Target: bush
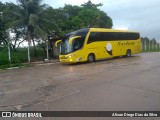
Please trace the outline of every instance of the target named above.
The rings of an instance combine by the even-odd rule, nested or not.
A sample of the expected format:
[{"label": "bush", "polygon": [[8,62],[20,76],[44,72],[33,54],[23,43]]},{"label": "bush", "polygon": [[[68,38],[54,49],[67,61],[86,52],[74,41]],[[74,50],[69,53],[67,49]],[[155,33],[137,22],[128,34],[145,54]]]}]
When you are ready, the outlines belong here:
[{"label": "bush", "polygon": [[[11,63],[14,64],[18,64],[28,62],[28,49],[26,48],[20,48],[16,51],[11,51]],[[34,50],[32,46],[30,49],[30,53],[31,61],[42,60],[45,58],[46,58],[46,54],[43,50],[42,48],[37,47],[37,57],[35,57],[34,52]],[[8,54],[8,50],[6,49],[0,49],[0,66],[4,66],[5,68],[5,64],[7,66],[9,65]]]},{"label": "bush", "polygon": [[5,65],[9,63],[8,59],[8,55],[6,50],[2,51],[0,51],[0,65]]},{"label": "bush", "polygon": [[11,59],[12,63],[22,63],[27,62],[28,59],[27,54],[27,48],[22,48],[18,49],[18,51],[14,52],[11,53]]}]

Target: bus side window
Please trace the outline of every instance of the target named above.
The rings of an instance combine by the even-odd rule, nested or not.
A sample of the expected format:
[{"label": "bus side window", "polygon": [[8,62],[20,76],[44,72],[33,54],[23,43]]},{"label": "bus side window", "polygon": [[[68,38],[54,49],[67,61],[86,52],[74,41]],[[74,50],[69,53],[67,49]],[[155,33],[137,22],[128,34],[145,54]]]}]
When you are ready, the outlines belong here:
[{"label": "bus side window", "polygon": [[99,41],[99,35],[101,35],[97,32],[91,32],[89,37],[88,40],[87,44],[97,41]]},{"label": "bus side window", "polygon": [[83,46],[83,42],[84,44],[85,37],[80,37],[82,38],[76,38],[73,43],[73,50],[75,51],[81,49]]}]

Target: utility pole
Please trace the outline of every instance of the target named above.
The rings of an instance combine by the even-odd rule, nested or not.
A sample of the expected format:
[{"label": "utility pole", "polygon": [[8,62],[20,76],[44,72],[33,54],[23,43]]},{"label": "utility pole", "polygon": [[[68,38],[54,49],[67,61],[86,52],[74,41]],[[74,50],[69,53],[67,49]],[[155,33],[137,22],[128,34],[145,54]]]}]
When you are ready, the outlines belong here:
[{"label": "utility pole", "polygon": [[49,33],[47,37],[48,39],[46,41],[46,47],[47,51],[46,49],[47,53],[47,59],[44,61],[49,61],[49,50],[48,52],[49,46],[48,46],[50,39],[51,41],[53,37],[51,33]]},{"label": "utility pole", "polygon": [[47,36],[46,34],[46,38],[48,39],[45,40],[46,44],[46,56],[47,58],[43,60],[46,62],[50,61],[49,60],[49,53],[48,48],[49,50],[48,43],[50,36],[49,35]]},{"label": "utility pole", "polygon": [[8,38],[8,54],[9,60],[9,64],[11,64],[11,58],[10,45],[10,40]]},{"label": "utility pole", "polygon": [[46,40],[47,52],[47,60],[49,60],[49,56],[48,47],[48,40]]}]

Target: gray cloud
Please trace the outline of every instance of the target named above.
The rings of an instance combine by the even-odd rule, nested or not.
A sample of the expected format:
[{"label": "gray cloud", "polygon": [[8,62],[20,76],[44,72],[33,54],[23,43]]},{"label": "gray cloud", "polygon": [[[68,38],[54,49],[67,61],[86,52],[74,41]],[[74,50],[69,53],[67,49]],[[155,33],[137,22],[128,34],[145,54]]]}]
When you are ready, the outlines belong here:
[{"label": "gray cloud", "polygon": [[123,0],[119,2],[114,2],[110,4],[109,5],[109,0],[108,0],[108,4],[107,2],[104,1],[104,3],[106,3],[102,8],[102,10],[107,11],[108,15],[113,19],[114,24],[114,28],[124,26],[125,28],[125,26],[132,30],[140,31],[141,35],[143,36],[147,36],[151,38],[155,38],[160,41],[160,34],[159,29],[160,31],[160,26],[159,21],[160,23],[160,17],[159,13],[160,9],[159,4],[160,6],[160,1],[158,0],[147,1],[145,0],[138,1],[132,0]]}]

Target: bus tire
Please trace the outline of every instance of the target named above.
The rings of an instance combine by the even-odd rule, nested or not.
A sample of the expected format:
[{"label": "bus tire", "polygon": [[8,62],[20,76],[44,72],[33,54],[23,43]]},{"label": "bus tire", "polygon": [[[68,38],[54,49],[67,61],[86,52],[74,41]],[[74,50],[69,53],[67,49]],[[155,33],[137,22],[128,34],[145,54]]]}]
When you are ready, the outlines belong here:
[{"label": "bus tire", "polygon": [[95,55],[92,53],[88,55],[88,62],[90,63],[95,62]]},{"label": "bus tire", "polygon": [[129,48],[126,53],[126,57],[131,57],[131,50]]}]

